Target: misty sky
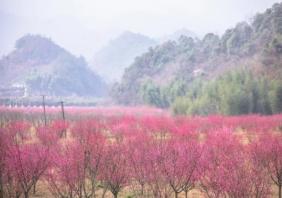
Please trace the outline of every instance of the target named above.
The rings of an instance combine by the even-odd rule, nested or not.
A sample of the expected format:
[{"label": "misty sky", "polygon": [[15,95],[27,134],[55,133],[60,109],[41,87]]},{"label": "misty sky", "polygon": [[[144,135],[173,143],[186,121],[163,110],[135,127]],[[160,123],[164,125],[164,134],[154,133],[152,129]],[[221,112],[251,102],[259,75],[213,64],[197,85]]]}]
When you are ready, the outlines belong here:
[{"label": "misty sky", "polygon": [[51,38],[60,45],[76,55],[85,55],[89,60],[99,48],[107,43],[110,39],[115,37],[123,31],[127,30],[147,35],[154,38],[158,38],[171,33],[179,29],[185,28],[190,30],[201,36],[209,32],[221,34],[228,28],[233,27],[237,22],[244,21],[248,21],[258,12],[262,12],[276,2],[282,2],[278,0],[0,0],[0,56],[7,53],[12,50],[15,40],[27,33],[38,33]]}]

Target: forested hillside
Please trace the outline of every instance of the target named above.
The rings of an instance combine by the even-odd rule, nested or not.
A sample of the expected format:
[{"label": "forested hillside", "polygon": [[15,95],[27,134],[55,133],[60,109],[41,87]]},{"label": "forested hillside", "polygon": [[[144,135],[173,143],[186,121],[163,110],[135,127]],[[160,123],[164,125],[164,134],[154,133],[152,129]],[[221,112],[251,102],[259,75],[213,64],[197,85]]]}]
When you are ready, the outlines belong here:
[{"label": "forested hillside", "polygon": [[89,68],[83,57],[76,57],[47,38],[37,35],[27,35],[17,40],[14,51],[0,59],[0,70],[1,76],[0,81],[1,87],[7,89],[10,87],[23,87],[26,89],[27,95],[33,95],[46,94],[50,96],[100,96],[105,95],[106,85],[102,79]]},{"label": "forested hillside", "polygon": [[202,40],[197,40],[184,36],[180,37],[178,41],[169,41],[153,48],[137,58],[125,72],[122,79],[121,83],[115,85],[112,94],[118,103],[130,105],[147,104],[165,108],[172,107],[175,113],[194,114],[207,114],[220,113],[227,114],[260,113],[270,114],[282,111],[281,105],[282,101],[282,86],[281,82],[282,70],[282,3],[277,3],[263,13],[257,14],[250,23],[244,22],[239,23],[233,28],[227,30],[221,37],[212,33],[207,34]]}]

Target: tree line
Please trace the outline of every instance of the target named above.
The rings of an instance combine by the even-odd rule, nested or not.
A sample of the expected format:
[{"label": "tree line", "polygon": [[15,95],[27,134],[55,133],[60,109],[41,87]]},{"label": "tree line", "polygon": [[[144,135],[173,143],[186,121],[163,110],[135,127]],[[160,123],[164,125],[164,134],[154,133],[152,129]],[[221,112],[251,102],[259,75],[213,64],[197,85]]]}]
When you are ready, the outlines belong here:
[{"label": "tree line", "polygon": [[270,79],[262,76],[258,77],[248,70],[245,69],[232,71],[212,80],[207,81],[201,77],[189,84],[186,83],[180,79],[175,81],[168,86],[164,87],[159,87],[150,81],[145,82],[140,93],[145,103],[155,106],[166,108],[170,107],[175,114],[201,115],[218,114],[230,115],[251,114],[273,114],[282,112],[282,82],[278,80],[268,80]]}]

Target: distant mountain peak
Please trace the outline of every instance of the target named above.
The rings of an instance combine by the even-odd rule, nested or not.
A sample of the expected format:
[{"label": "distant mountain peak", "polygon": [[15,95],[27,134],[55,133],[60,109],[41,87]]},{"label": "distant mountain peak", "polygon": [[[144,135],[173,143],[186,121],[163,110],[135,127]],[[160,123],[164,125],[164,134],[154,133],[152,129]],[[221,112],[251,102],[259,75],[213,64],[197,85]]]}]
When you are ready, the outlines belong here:
[{"label": "distant mountain peak", "polygon": [[43,45],[49,43],[47,44],[51,45],[55,47],[55,46],[59,48],[59,46],[54,43],[50,38],[44,37],[38,34],[27,34],[25,35],[16,41],[16,45],[15,45],[17,49],[28,47],[35,45],[39,45],[37,46]]},{"label": "distant mountain peak", "polygon": [[166,35],[160,39],[160,42],[164,42],[169,40],[176,41],[182,36],[190,37],[194,39],[197,39],[198,38],[197,34],[192,31],[185,28],[182,28],[178,30],[172,33],[173,34]]},{"label": "distant mountain peak", "polygon": [[173,33],[174,35],[178,35],[181,36],[181,35],[194,38],[198,36],[193,32],[192,31],[185,28],[182,28],[178,30]]},{"label": "distant mountain peak", "polygon": [[132,31],[128,30],[127,30],[123,32],[117,37],[127,36],[138,35],[142,35],[140,33],[136,33]]},{"label": "distant mountain peak", "polygon": [[123,73],[124,69],[130,65],[134,61],[135,57],[142,55],[148,48],[153,46],[157,44],[157,42],[148,36],[130,31],[124,31],[118,36],[112,40],[103,48],[95,54],[92,63],[93,69],[99,73],[99,74],[107,79],[111,82],[114,81],[119,81]]},{"label": "distant mountain peak", "polygon": [[100,77],[92,71],[91,71],[83,57],[76,57],[55,43],[49,38],[44,37],[40,35],[33,35],[29,34],[20,38],[16,43],[15,50],[0,60],[0,66],[1,72],[5,75],[0,80],[0,84],[8,88],[16,84],[25,84],[27,89],[29,90],[29,95],[37,95],[43,92],[50,95],[59,96],[67,96],[74,95],[85,96],[83,95],[92,96],[100,96],[104,94],[106,86]]},{"label": "distant mountain peak", "polygon": [[15,58],[19,61],[24,61],[31,60],[34,62],[39,64],[44,63],[48,63],[56,58],[61,54],[64,53],[68,53],[68,52],[58,45],[54,43],[51,39],[40,35],[27,34],[22,37],[16,41],[15,46],[15,50],[11,53],[9,55],[10,58],[15,59]]},{"label": "distant mountain peak", "polygon": [[140,37],[149,38],[149,37],[143,34],[127,30],[123,32],[116,38],[123,37]]}]

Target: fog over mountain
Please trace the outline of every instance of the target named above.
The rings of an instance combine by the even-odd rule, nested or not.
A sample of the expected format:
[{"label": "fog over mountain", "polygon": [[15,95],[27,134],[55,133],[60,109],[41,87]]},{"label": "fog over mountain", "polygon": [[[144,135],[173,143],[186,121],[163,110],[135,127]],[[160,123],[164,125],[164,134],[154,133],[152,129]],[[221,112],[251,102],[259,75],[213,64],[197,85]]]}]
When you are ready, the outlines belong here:
[{"label": "fog over mountain", "polygon": [[91,62],[92,68],[96,71],[109,82],[119,81],[124,72],[124,69],[130,65],[134,60],[136,56],[139,56],[145,52],[151,47],[156,45],[157,43],[156,41],[144,35],[139,34],[128,31],[124,32],[116,38],[112,40],[104,47],[95,54]]},{"label": "fog over mountain", "polygon": [[34,34],[38,34],[49,37],[61,46],[78,56],[83,54],[88,60],[92,59],[94,54],[123,31],[128,30],[146,35],[153,38],[161,38],[180,29],[185,28],[194,32],[201,37],[207,33],[212,32],[222,34],[227,28],[232,27],[239,21],[248,20],[257,12],[262,12],[266,7],[270,7],[276,0],[252,0],[248,1],[242,0],[234,0],[230,1],[216,0],[207,1],[203,0],[194,1],[190,0],[153,0],[155,1],[147,0],[140,1],[134,0],[122,0],[118,1],[112,0],[97,1],[87,0],[50,0],[46,1],[42,0],[0,0],[0,26],[1,24],[0,39],[1,46],[0,55],[7,54],[13,49],[15,41],[22,36],[29,33]]}]

